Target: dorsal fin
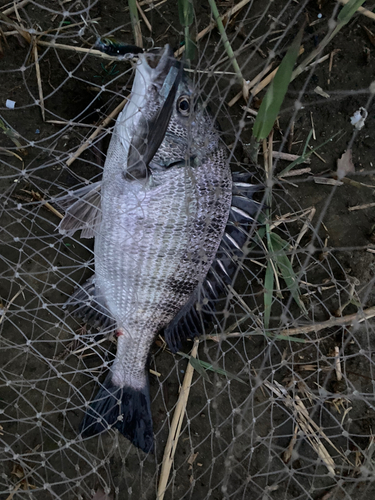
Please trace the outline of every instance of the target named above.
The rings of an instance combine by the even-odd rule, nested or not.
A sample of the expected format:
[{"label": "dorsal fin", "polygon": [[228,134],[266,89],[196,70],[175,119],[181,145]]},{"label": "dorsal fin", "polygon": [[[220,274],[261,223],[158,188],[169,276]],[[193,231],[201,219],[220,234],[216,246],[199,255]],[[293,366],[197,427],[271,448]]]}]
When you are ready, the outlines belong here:
[{"label": "dorsal fin", "polygon": [[237,261],[243,254],[242,249],[248,240],[247,226],[256,220],[256,215],[261,211],[261,204],[252,199],[254,193],[262,189],[262,185],[257,185],[246,182],[251,178],[251,174],[233,173],[232,204],[226,228],[222,240],[210,269],[203,284],[199,285],[189,300],[164,330],[165,339],[171,351],[176,352],[181,349],[182,342],[188,338],[194,338],[203,332],[205,324],[212,320],[215,309],[215,303],[224,289],[226,283],[230,283],[238,265]]}]

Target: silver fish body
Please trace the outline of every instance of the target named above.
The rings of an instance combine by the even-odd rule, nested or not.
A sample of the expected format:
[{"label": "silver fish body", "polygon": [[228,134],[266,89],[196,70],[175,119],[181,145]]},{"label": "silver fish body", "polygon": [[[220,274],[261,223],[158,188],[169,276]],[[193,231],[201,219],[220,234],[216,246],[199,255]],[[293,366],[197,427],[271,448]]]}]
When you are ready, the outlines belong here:
[{"label": "silver fish body", "polygon": [[[149,63],[147,54],[140,54],[130,100],[116,122],[104,169],[102,182],[90,189],[84,188],[78,192],[77,201],[68,209],[60,227],[61,231],[85,230],[83,236],[95,236],[95,276],[72,296],[71,304],[83,304],[78,308],[82,317],[108,323],[117,331],[117,353],[109,374],[87,412],[80,429],[84,436],[93,435],[115,426],[137,446],[147,452],[153,450],[153,435],[147,372],[147,358],[155,335],[191,306],[191,301],[204,282],[217,254],[228,220],[232,199],[232,177],[225,153],[212,119],[203,105],[198,102],[191,84],[183,74],[168,45],[154,64]],[[170,347],[176,349],[176,342]]]}]

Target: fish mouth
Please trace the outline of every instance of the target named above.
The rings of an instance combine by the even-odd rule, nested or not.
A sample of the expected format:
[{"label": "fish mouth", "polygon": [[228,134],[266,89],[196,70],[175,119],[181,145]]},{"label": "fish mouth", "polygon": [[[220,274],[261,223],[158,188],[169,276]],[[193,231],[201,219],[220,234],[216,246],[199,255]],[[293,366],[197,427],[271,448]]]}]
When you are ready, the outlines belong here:
[{"label": "fish mouth", "polygon": [[175,58],[171,47],[168,43],[164,48],[157,48],[139,55],[139,59],[141,63],[139,68],[143,74],[144,78],[152,83],[159,89],[161,89],[172,67],[179,68],[180,64]]},{"label": "fish mouth", "polygon": [[[163,51],[156,54],[155,57],[150,57],[150,54],[141,54],[133,87],[137,89],[142,85],[141,80],[143,80],[144,96],[149,85],[156,87],[161,99],[160,107],[156,113],[151,117],[140,116],[137,123],[138,133],[131,138],[129,145],[127,161],[127,171],[124,177],[130,180],[141,179],[146,180],[149,175],[149,164],[156,153],[165,136],[173,109],[173,105],[179,84],[182,78],[182,64],[177,61],[170,46],[166,45]],[[144,106],[145,101],[145,97],[141,97]]]}]

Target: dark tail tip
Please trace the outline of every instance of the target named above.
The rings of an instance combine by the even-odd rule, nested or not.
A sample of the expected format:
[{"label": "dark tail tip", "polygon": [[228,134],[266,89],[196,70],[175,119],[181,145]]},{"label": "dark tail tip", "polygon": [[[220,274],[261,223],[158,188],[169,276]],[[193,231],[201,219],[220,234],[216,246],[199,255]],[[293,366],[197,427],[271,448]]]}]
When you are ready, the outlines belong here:
[{"label": "dark tail tip", "polygon": [[154,447],[152,418],[150,404],[150,397],[148,383],[143,389],[139,390],[128,387],[119,387],[114,385],[111,379],[112,377],[110,373],[94,400],[89,407],[81,424],[80,431],[83,437],[89,437],[103,432],[112,427],[116,428],[137,447],[147,453],[152,452]]}]

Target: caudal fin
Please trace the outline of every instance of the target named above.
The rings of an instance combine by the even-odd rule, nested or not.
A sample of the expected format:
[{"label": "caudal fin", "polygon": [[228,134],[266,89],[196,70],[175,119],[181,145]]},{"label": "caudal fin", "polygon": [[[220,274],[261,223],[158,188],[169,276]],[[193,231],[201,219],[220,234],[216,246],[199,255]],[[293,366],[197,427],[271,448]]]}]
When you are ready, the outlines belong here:
[{"label": "caudal fin", "polygon": [[121,387],[115,386],[112,382],[112,376],[109,374],[99,391],[95,399],[90,405],[80,426],[80,433],[85,437],[89,437],[103,432],[112,427],[116,428],[128,439],[136,446],[147,453],[152,452],[154,447],[152,418],[150,404],[150,397],[148,384],[141,390],[136,390],[129,387]]}]

